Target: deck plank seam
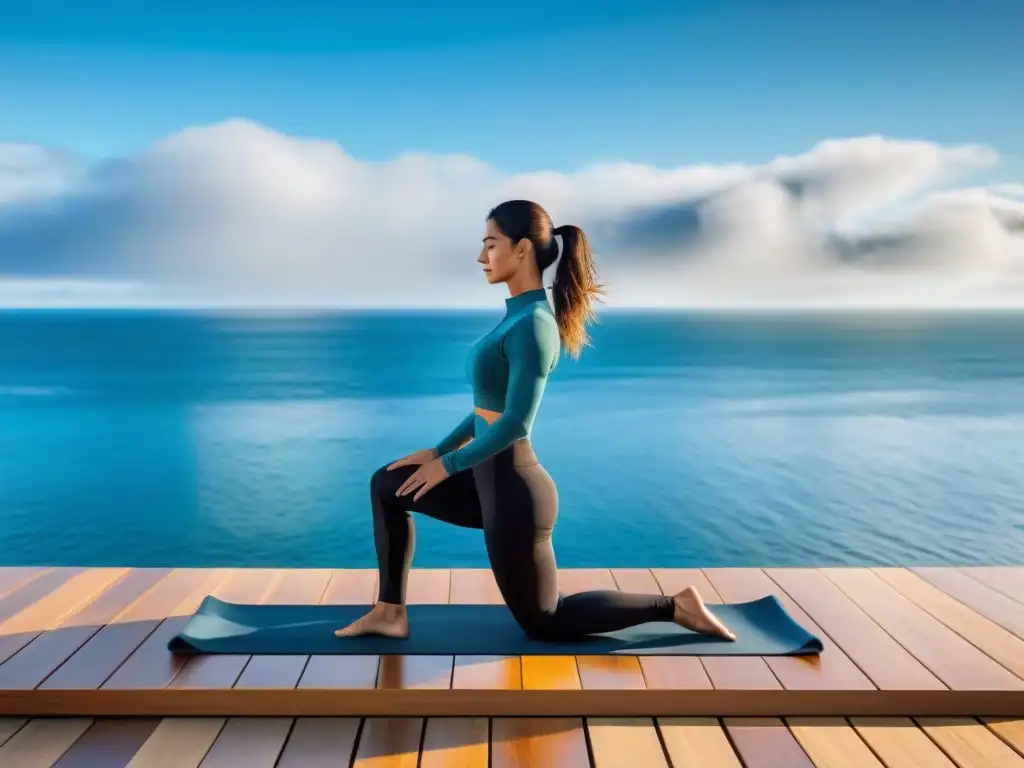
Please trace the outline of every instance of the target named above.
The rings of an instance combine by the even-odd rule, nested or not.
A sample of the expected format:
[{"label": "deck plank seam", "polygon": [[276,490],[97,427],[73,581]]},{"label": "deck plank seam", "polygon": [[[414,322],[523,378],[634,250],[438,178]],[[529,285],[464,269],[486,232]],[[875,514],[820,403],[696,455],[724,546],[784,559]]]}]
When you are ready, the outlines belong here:
[{"label": "deck plank seam", "polygon": [[1024,595],[1014,595],[1007,591],[1002,587],[998,587],[980,578],[975,570],[969,567],[957,568],[957,570],[978,583],[1000,593],[1019,604],[1024,605]]},{"label": "deck plank seam", "polygon": [[[196,596],[203,592],[207,595],[211,594],[226,581],[230,573],[230,569],[223,568],[212,569],[198,586],[188,591],[168,613],[174,613],[195,600]],[[145,644],[154,635],[168,622],[175,620],[178,616],[167,616],[156,621],[152,630],[121,658],[106,677],[97,685],[95,690],[103,690],[107,684],[114,678],[121,669]],[[181,664],[164,687],[164,690],[181,670],[185,666]],[[201,602],[202,598],[195,602]]]},{"label": "deck plank seam", "polygon": [[[714,681],[712,676],[709,672],[702,657],[696,657],[701,669],[711,685],[712,689],[717,690],[714,685]],[[649,568],[650,571],[663,595],[668,595],[666,588],[661,579],[659,579],[653,568]]]},{"label": "deck plank seam", "polygon": [[[977,643],[969,634],[963,631],[963,627],[951,623],[916,600],[912,597],[905,595],[879,575],[874,568],[866,569],[882,582],[886,586],[898,595],[942,625],[955,635],[963,640],[1019,681],[1024,682],[1024,677],[1008,667],[1003,662]],[[942,590],[916,574],[912,574],[924,584],[937,590],[946,598],[955,602],[964,610],[972,614],[978,621],[991,627],[993,631],[1013,637],[1020,641],[1024,644],[1024,640],[974,609],[954,596]]]},{"label": "deck plank seam", "polygon": [[1014,752],[1024,758],[1024,741],[1018,744],[1009,739],[1006,735],[1000,732],[992,726],[992,723],[976,718],[980,722],[992,733],[1005,744]]},{"label": "deck plank seam", "polygon": [[[786,688],[769,659],[763,656],[759,656],[763,664],[774,679],[780,690],[791,690]],[[726,602],[721,594],[714,585],[705,567],[699,567],[698,570],[711,587],[713,591],[715,599],[719,602]],[[710,679],[714,688],[714,681],[709,674]]]},{"label": "deck plank seam", "polygon": [[[909,650],[869,613],[845,592],[836,585],[823,573],[821,568],[808,569],[813,570],[821,575],[831,585],[845,597],[851,607],[882,632],[934,677],[943,686],[942,691],[952,691],[948,684],[937,675],[914,654],[912,654]],[[876,687],[879,692],[891,690],[878,687],[879,683],[862,667],[856,661],[851,651],[847,650],[844,644],[830,638]],[[786,594],[820,626],[818,621],[810,608],[791,594]],[[772,577],[766,569],[766,573],[779,590],[785,592],[781,584]]]},{"label": "deck plank seam", "polygon": [[756,568],[778,591],[796,605],[813,621],[821,635],[849,660],[849,661],[870,684],[875,691],[882,691],[878,684],[857,662],[832,635],[827,632],[812,612],[805,607],[780,584],[771,577],[766,568],[760,567]]},{"label": "deck plank seam", "polygon": [[[867,574],[885,589],[907,604],[912,611],[916,610],[939,625],[954,638],[965,643],[990,660],[1009,675],[1019,682],[1024,683],[1022,679],[973,643],[922,606],[900,592],[878,576],[872,568],[857,569]],[[917,654],[885,628],[879,621],[874,622],[885,631],[924,667],[940,680],[948,689],[955,690],[950,683],[943,678],[939,671],[933,669]],[[854,597],[833,578],[829,576],[828,569],[822,569],[823,575],[852,602],[859,605]],[[953,596],[944,593],[951,599],[956,600]],[[971,610],[968,606],[964,606],[967,610]]]}]

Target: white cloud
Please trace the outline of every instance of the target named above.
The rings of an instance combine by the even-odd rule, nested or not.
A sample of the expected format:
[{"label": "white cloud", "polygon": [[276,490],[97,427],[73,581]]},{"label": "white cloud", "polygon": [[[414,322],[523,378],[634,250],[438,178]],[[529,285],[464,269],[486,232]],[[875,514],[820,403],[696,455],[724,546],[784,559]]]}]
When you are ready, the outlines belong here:
[{"label": "white cloud", "polygon": [[558,223],[574,222],[588,230],[598,251],[600,269],[610,284],[608,305],[706,305],[770,303],[821,305],[1024,304],[1024,202],[1017,199],[1022,185],[1006,184],[983,189],[951,187],[963,175],[993,166],[998,158],[990,148],[870,137],[824,141],[800,156],[777,158],[762,165],[694,166],[663,169],[628,163],[603,164],[572,173],[540,172],[508,176],[470,157],[405,155],[381,164],[358,161],[332,142],[294,139],[242,120],[180,131],[135,156],[95,165],[87,171],[60,154],[23,145],[0,145],[0,277],[0,304],[95,303],[458,305],[495,303],[495,291],[483,282],[475,262],[486,211],[504,198],[531,197],[546,206]]},{"label": "white cloud", "polygon": [[0,143],[0,206],[39,200],[70,191],[79,179],[82,171],[82,164],[65,154],[48,148],[21,142],[17,143]]}]

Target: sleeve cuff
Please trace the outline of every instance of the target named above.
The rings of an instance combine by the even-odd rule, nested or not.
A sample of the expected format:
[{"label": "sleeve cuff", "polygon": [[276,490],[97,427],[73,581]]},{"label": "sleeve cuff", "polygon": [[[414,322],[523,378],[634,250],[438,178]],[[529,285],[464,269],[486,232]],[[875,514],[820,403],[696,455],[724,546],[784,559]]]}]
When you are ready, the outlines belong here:
[{"label": "sleeve cuff", "polygon": [[456,452],[452,451],[444,454],[440,456],[441,462],[449,476],[455,475],[457,471]]}]

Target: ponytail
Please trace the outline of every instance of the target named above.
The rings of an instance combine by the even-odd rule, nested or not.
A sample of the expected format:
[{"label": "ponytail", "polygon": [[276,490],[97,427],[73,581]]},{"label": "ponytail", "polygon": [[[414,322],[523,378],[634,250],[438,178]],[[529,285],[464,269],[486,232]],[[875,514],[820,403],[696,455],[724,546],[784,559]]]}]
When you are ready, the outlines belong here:
[{"label": "ponytail", "polygon": [[563,247],[552,287],[554,308],[562,344],[573,358],[578,358],[582,347],[590,343],[586,328],[588,322],[597,322],[591,303],[602,293],[603,286],[597,282],[597,271],[592,251],[583,230],[573,224],[553,228],[552,235],[560,235],[563,239]]}]

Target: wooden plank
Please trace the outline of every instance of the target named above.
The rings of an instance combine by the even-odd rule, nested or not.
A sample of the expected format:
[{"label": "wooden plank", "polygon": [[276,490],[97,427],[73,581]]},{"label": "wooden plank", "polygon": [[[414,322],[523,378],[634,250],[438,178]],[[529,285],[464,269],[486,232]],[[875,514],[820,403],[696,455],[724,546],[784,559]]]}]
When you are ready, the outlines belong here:
[{"label": "wooden plank", "polygon": [[497,718],[492,721],[491,744],[491,768],[592,768],[583,723],[579,718],[523,718]]},{"label": "wooden plank", "polygon": [[[646,688],[643,672],[636,656],[607,654],[603,655],[577,655],[576,662],[581,683],[583,690],[633,689],[642,691]],[[559,587],[566,595],[593,590],[618,590],[618,586],[609,569],[567,569],[559,571]]]},{"label": "wooden plank", "polygon": [[368,718],[364,722],[352,768],[417,768],[424,722],[419,718]]},{"label": "wooden plank", "polygon": [[896,640],[926,666],[950,688],[956,690],[1024,690],[1024,681],[994,661],[928,613],[905,598],[868,569],[830,568],[821,572],[865,610]]},{"label": "wooden plank", "polygon": [[[179,672],[189,658],[170,653],[166,645],[185,625],[189,617],[198,607],[206,595],[206,589],[201,587],[184,596],[179,606],[173,609],[173,617],[166,619],[134,650],[100,686],[103,690],[146,689],[157,689],[166,687]],[[219,571],[211,583],[215,592],[229,581],[233,571]]]},{"label": "wooden plank", "polygon": [[[375,655],[316,655],[308,658],[296,687],[305,689],[316,688],[375,689],[379,670],[379,657]],[[348,569],[334,572],[322,600],[325,605],[367,605],[367,610],[374,601],[377,589],[376,571]]]},{"label": "wooden plank", "polygon": [[168,573],[167,569],[146,568],[130,570],[127,575],[99,594],[88,604],[33,639],[15,655],[0,666],[0,689],[34,689],[107,624],[147,592]]},{"label": "wooden plank", "polygon": [[[699,657],[691,656],[656,655],[638,657],[646,688],[663,690],[667,689],[679,690],[712,689],[712,684]],[[660,584],[650,569],[612,569],[612,575],[619,589],[629,592],[663,594]]]},{"label": "wooden plank", "polygon": [[774,718],[725,718],[724,724],[738,754],[747,768],[814,768],[814,765],[793,735],[781,720]]},{"label": "wooden plank", "polygon": [[872,571],[898,593],[915,604],[1019,678],[1024,678],[1024,640],[991,621],[910,571],[899,568],[877,568]]},{"label": "wooden plank", "polygon": [[[167,687],[174,689],[212,689],[232,687],[240,676],[249,657],[244,655],[194,655],[187,659]],[[230,577],[217,587],[215,593],[220,599],[230,602],[262,604],[278,589],[287,573],[284,569],[240,569],[232,573]]]},{"label": "wooden plank", "polygon": [[[234,686],[242,688],[295,688],[301,677],[309,657],[302,655],[252,655]],[[332,575],[331,570],[301,569],[287,572],[277,588],[271,593],[266,602],[272,604],[320,604]]]},{"label": "wooden plank", "polygon": [[[451,689],[454,656],[405,655],[390,655],[381,657],[376,688],[385,690],[402,689]],[[450,571],[443,569],[414,569],[410,572],[406,598],[407,604],[446,604],[450,595]],[[410,635],[416,627],[410,626]]]},{"label": "wooden plank", "polygon": [[226,722],[226,718],[190,717],[186,718],[164,718],[128,764],[127,768],[198,768],[220,733]]},{"label": "wooden plank", "polygon": [[[522,668],[520,656],[494,656],[467,655],[455,657],[452,680],[452,689],[487,689],[518,690],[522,688]],[[451,571],[451,581],[450,600],[456,604],[505,604],[490,569],[458,569]]]},{"label": "wooden plank", "polygon": [[919,576],[952,597],[1018,636],[1024,639],[1024,605],[961,572],[959,569],[940,567],[936,568],[923,567],[910,569]]},{"label": "wooden plank", "polygon": [[917,718],[917,723],[934,742],[940,746],[959,768],[1024,768],[1024,759],[994,733],[974,718]]},{"label": "wooden plank", "polygon": [[[524,690],[580,690],[582,686],[576,657],[567,655],[529,655],[521,658],[521,672],[522,686]],[[563,571],[559,571],[560,589],[563,585],[561,583]]]},{"label": "wooden plank", "polygon": [[941,681],[883,629],[866,613],[818,570],[809,568],[764,568],[766,575],[791,597],[873,682],[881,690],[942,690],[947,687]]},{"label": "wooden plank", "polygon": [[886,766],[906,766],[914,768],[953,768],[954,764],[946,756],[911,720],[904,718],[873,718],[852,718],[851,723],[858,733]]},{"label": "wooden plank", "polygon": [[[718,690],[781,690],[782,686],[764,659],[760,657],[715,657],[710,656],[700,659],[714,688]],[[701,570],[693,569],[651,569],[665,595],[673,595],[692,585],[696,588],[706,603],[722,602],[721,596]]]},{"label": "wooden plank", "polygon": [[704,570],[705,575],[723,600],[730,602],[752,601],[768,595],[775,595],[795,621],[822,640],[823,650],[822,654],[799,657],[765,657],[765,661],[784,688],[792,690],[874,690],[875,686],[856,665],[801,608],[758,568],[714,568]]},{"label": "wooden plank", "polygon": [[992,566],[994,567],[967,567],[960,569],[967,575],[1024,605],[1024,567]]},{"label": "wooden plank", "polygon": [[[64,690],[97,690],[160,626],[165,617],[178,617],[184,608],[191,614],[190,601],[198,599],[223,574],[209,569],[176,569],[94,635],[64,663],[37,686],[41,689]],[[166,643],[173,634],[164,633],[162,656],[167,656]]]},{"label": "wooden plank", "polygon": [[340,766],[348,767],[353,758],[360,725],[360,718],[298,718],[295,723],[276,768],[336,768]]},{"label": "wooden plank", "polygon": [[64,567],[50,569],[36,577],[28,580],[13,588],[0,598],[0,625],[27,608],[37,603],[78,575],[84,572],[83,568]]},{"label": "wooden plank", "polygon": [[523,690],[543,690],[547,691],[562,690],[578,690],[582,688],[576,658],[568,655],[530,655],[521,657],[522,681]]},{"label": "wooden plank", "polygon": [[0,599],[27,584],[30,581],[50,570],[49,568],[41,567],[5,567],[0,569]]},{"label": "wooden plank", "polygon": [[4,744],[29,721],[24,718],[0,718],[0,745]]},{"label": "wooden plank", "polygon": [[804,718],[787,718],[787,724],[791,732],[807,755],[816,766],[827,766],[831,768],[885,768],[848,722],[842,718],[802,717]]},{"label": "wooden plank", "polygon": [[451,569],[450,574],[450,586],[449,599],[451,604],[474,604],[503,605],[504,601],[495,579],[492,571],[487,568],[464,569]]},{"label": "wooden plank", "polygon": [[451,578],[450,569],[422,568],[411,569],[407,586],[406,603],[410,605],[417,604],[446,604],[450,601]]},{"label": "wooden plank", "polygon": [[419,768],[489,768],[489,723],[487,718],[429,718],[426,722],[420,757]]},{"label": "wooden plank", "polygon": [[[575,656],[563,655],[543,656],[539,655],[522,656],[519,661],[522,677],[522,686],[524,690],[580,690],[583,686],[580,677],[580,670]],[[564,592],[566,586],[562,583],[563,573],[567,572],[563,569],[558,571],[559,588]]]},{"label": "wooden plank", "polygon": [[590,718],[585,722],[591,746],[592,761],[594,768],[630,768],[634,766],[644,766],[644,768],[670,768],[667,760],[654,721],[648,718]]},{"label": "wooden plank", "polygon": [[122,768],[127,765],[157,727],[159,720],[133,718],[129,719],[111,718],[96,721],[71,747],[56,764],[54,768]]},{"label": "wooden plank", "polygon": [[717,768],[742,768],[740,761],[732,747],[719,721],[715,718],[658,718],[657,724],[661,734],[665,749],[673,768],[683,768],[705,766]]},{"label": "wooden plank", "polygon": [[321,602],[328,605],[364,605],[368,608],[375,603],[378,590],[378,574],[376,569],[334,569],[327,589]]},{"label": "wooden plank", "polygon": [[[37,601],[25,606],[0,624],[0,663],[8,659],[45,631],[59,626],[61,622],[95,598],[98,594],[126,575],[129,569],[121,568],[100,568],[82,570]],[[32,585],[44,580],[39,579],[31,582],[25,588],[14,593],[13,597],[29,591]]]},{"label": "wooden plank", "polygon": [[60,758],[82,735],[93,723],[93,719],[83,718],[59,718],[55,719],[34,719],[30,721],[5,743],[0,748],[0,765],[13,766],[20,768],[51,768]]},{"label": "wooden plank", "polygon": [[1024,757],[1024,719],[983,717],[982,720],[988,728],[1002,739],[1006,743],[1012,747]]},{"label": "wooden plank", "polygon": [[248,768],[274,768],[278,758],[287,739],[293,722],[291,718],[231,718],[226,723],[201,764],[201,768],[237,768],[242,765]]}]

